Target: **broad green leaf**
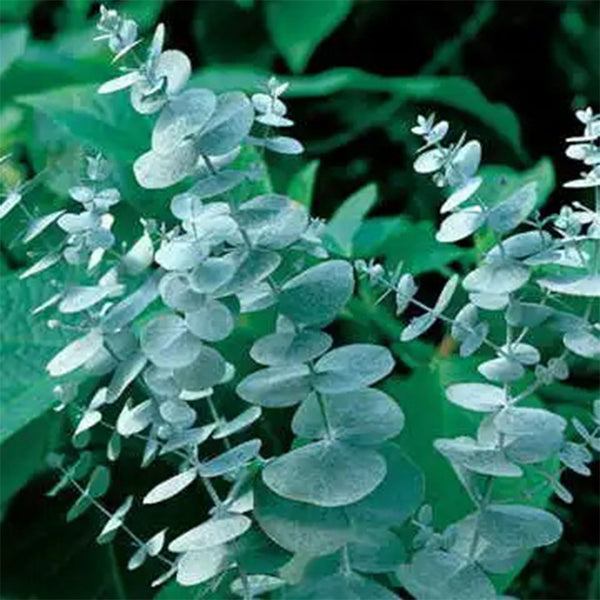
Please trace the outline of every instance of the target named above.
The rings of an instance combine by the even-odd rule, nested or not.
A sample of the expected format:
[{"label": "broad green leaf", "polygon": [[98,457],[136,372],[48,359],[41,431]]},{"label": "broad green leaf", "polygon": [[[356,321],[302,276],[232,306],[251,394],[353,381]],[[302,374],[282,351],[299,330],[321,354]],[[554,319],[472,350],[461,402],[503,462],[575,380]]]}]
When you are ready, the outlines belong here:
[{"label": "broad green leaf", "polygon": [[285,59],[291,70],[295,72],[302,72],[307,65],[311,56],[321,42],[333,32],[346,17],[351,8],[351,0],[322,0],[318,3],[307,1],[299,1],[289,2],[269,1],[265,5],[267,27],[275,45]]},{"label": "broad green leaf", "polygon": [[440,244],[435,238],[435,231],[430,221],[413,222],[402,216],[392,217],[375,217],[364,220],[354,238],[354,250],[357,257],[372,258],[384,256],[389,264],[394,265],[402,263],[405,271],[415,276],[428,271],[442,271],[445,266],[466,256],[467,252],[464,248],[449,244]]},{"label": "broad green leaf", "polygon": [[264,482],[276,493],[287,498],[327,507],[343,506],[358,501],[374,490],[384,479],[386,472],[386,463],[381,455],[370,449],[353,447],[339,441],[321,441],[304,446],[277,458],[266,466],[262,474]]},{"label": "broad green leaf", "polygon": [[[513,111],[506,105],[490,102],[475,84],[464,78],[439,76],[389,77],[377,75],[352,68],[336,68],[314,75],[285,78],[291,83],[287,96],[309,98],[334,95],[341,91],[377,93],[391,93],[401,98],[424,105],[433,103],[457,109],[474,116],[497,133],[519,156],[523,155],[519,122]],[[225,68],[220,66],[203,69],[193,77],[192,83],[218,91],[242,89],[252,93],[270,76],[269,72],[240,67]],[[545,173],[549,170],[549,164],[547,160],[544,164]]]},{"label": "broad green leaf", "polygon": [[307,164],[292,176],[287,188],[287,196],[296,201],[299,202],[310,211],[312,205],[315,185],[320,162],[317,159]]},{"label": "broad green leaf", "polygon": [[5,25],[0,26],[0,76],[2,76],[8,69],[23,53],[25,49],[29,35],[28,27],[21,25],[17,25],[13,26]]},{"label": "broad green leaf", "polygon": [[374,206],[377,200],[377,188],[375,184],[369,184],[356,192],[343,202],[332,216],[327,225],[326,233],[331,242],[332,249],[347,257],[353,256],[353,240],[363,221],[366,216]]},{"label": "broad green leaf", "polygon": [[311,394],[301,405],[295,414],[292,423],[292,429],[297,436],[310,439],[324,439],[329,434],[335,439],[358,445],[371,445],[378,444],[399,434],[404,424],[404,417],[400,407],[386,394],[376,389],[365,389],[341,394],[324,394],[321,399],[327,418],[328,427],[324,420],[319,400],[315,394]]},{"label": "broad green leaf", "polygon": [[38,94],[18,97],[18,101],[45,114],[57,124],[64,127],[75,139],[124,162],[130,162],[143,151],[149,134],[143,120],[135,116],[125,97],[110,98],[98,96],[96,92],[96,85],[81,85],[60,88]]},{"label": "broad green leaf", "polygon": [[331,260],[310,268],[288,281],[282,288],[279,298],[279,308],[282,313],[298,324],[311,325],[323,325],[332,321],[350,298],[354,287],[353,271],[351,266],[348,262],[340,260]]}]

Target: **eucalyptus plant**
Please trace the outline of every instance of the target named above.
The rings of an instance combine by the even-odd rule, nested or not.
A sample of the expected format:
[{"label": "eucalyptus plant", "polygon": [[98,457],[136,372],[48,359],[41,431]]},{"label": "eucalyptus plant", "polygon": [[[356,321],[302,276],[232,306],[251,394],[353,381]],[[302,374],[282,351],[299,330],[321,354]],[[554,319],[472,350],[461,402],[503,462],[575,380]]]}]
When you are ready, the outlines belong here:
[{"label": "eucalyptus plant", "polygon": [[[452,275],[432,308],[416,298],[418,283],[400,268],[333,257],[323,239],[324,225],[296,201],[278,193],[253,193],[266,168],[262,153],[301,154],[302,143],[278,131],[293,126],[283,99],[288,85],[272,77],[255,95],[187,87],[192,65],[183,51],[165,49],[165,28],[159,24],[144,52],[136,22],[101,6],[98,41],[106,41],[121,74],[100,86],[98,94],[128,93],[133,109],[153,122],[149,149],[135,160],[132,170],[141,189],[175,188],[167,222],[142,219],[142,236],[126,249],[111,230],[121,194],[111,178],[111,163],[100,155],[89,156],[81,181],[68,192],[80,212],[59,211],[31,219],[19,241],[29,244],[54,225],[65,235],[21,274],[22,279],[52,268],[57,274],[56,290],[34,313],[58,312],[47,324],[78,333],[47,365],[50,376],[62,378],[55,388],[59,408],[76,415],[72,450],[49,458],[61,478],[49,494],[71,487],[79,496],[66,517],[72,520],[93,506],[105,517],[99,544],[124,534],[134,546],[127,568],[134,570],[153,557],[166,568],[151,584],[160,587],[173,577],[181,586],[205,585],[239,597],[388,599],[400,597],[392,589],[402,587],[417,598],[486,600],[499,597],[488,575],[512,570],[531,549],[557,541],[563,529],[559,519],[544,509],[494,499],[495,479],[521,477],[525,469],[537,469],[566,503],[572,496],[559,480],[563,468],[590,475],[591,450],[600,451],[600,401],[593,406],[594,429],[574,420],[581,443],[566,441],[566,419],[544,408],[524,406],[539,387],[569,377],[569,357],[599,358],[600,346],[594,301],[600,293],[600,118],[589,109],[576,114],[584,126],[584,135],[569,140],[568,156],[582,161],[590,171],[565,186],[595,189],[595,209],[577,202],[546,218],[537,213],[536,185],[527,184],[500,202],[488,203],[479,196],[481,144],[464,136],[445,147],[449,123],[421,116],[413,131],[425,141],[413,168],[451,191],[443,205],[438,242],[456,242],[487,228],[494,241],[477,267],[461,281],[469,300],[453,317],[447,314],[461,279]],[[375,386],[395,369],[389,349],[368,342],[337,345],[327,328],[341,313],[354,294],[356,274],[394,300],[398,316],[411,304],[424,311],[403,329],[401,340],[414,340],[440,320],[449,325],[462,357],[481,353],[480,373],[486,381],[464,381],[446,389],[449,402],[483,415],[476,438],[438,439],[434,447],[449,460],[474,505],[473,513],[442,531],[434,530],[432,509],[423,503],[424,476],[394,441],[405,425],[403,412],[395,399]],[[109,463],[118,462],[123,446],[140,451],[139,464],[147,469],[160,460],[173,470],[139,498],[129,495],[113,510],[102,501],[111,484]],[[168,501],[181,494],[195,494],[211,500],[207,514],[194,514],[188,530],[171,532],[169,522],[157,524],[151,537],[142,538],[128,525],[131,510]],[[253,340],[249,353],[257,369],[241,375],[224,345],[252,313],[265,313],[272,331]],[[288,415],[292,406],[291,432],[297,437],[289,450],[276,454],[256,433],[273,412]],[[543,357],[527,337],[535,327],[547,327],[560,333],[563,347],[556,355]],[[105,381],[81,404],[75,383],[81,372]],[[486,315],[503,312],[506,338],[493,341]],[[0,218],[23,203],[23,194],[13,191],[0,207]],[[65,265],[77,269],[87,285],[60,278]],[[572,308],[570,297],[586,298],[580,313]],[[106,450],[90,443],[108,431]]]}]

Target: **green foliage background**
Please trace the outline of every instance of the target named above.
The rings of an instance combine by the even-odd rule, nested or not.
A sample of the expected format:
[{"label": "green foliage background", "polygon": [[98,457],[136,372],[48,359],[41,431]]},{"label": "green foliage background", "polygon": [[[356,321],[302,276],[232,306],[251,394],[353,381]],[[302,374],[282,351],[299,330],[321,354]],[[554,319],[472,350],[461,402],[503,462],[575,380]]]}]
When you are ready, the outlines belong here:
[{"label": "green foliage background", "polygon": [[[122,12],[135,18],[148,32],[160,20],[167,24],[168,46],[185,50],[197,70],[193,82],[219,91],[234,89],[254,90],[272,71],[291,81],[290,103],[297,125],[293,131],[308,147],[301,158],[276,158],[270,164],[272,187],[312,207],[314,214],[332,219],[328,230],[331,242],[346,256],[376,257],[393,265],[402,260],[407,270],[422,277],[424,294],[436,295],[442,276],[469,266],[487,242],[481,238],[475,247],[437,244],[434,237],[439,191],[413,175],[410,160],[418,144],[409,131],[418,111],[433,109],[483,142],[485,167],[481,172],[502,195],[530,180],[539,181],[546,209],[560,203],[564,193],[555,184],[575,174],[564,156],[563,139],[573,132],[572,108],[598,102],[600,65],[598,2],[556,0],[451,2],[342,0],[200,1],[129,0],[119,3]],[[51,277],[20,283],[14,274],[30,261],[20,246],[11,243],[23,220],[18,213],[2,221],[0,257],[0,450],[1,570],[2,598],[148,598],[149,572],[131,575],[122,568],[129,549],[125,542],[99,547],[94,542],[99,523],[94,513],[72,524],[63,522],[69,500],[43,498],[53,479],[44,466],[45,453],[68,442],[69,416],[50,412],[53,385],[44,374],[44,364],[66,341],[64,332],[51,331],[29,315],[28,309],[49,295]],[[77,174],[80,149],[100,150],[120,162],[119,183],[126,202],[117,212],[117,232],[130,242],[139,234],[138,215],[166,218],[168,193],[142,191],[131,175],[132,160],[147,146],[149,123],[134,113],[123,96],[98,97],[97,84],[115,74],[105,50],[92,41],[98,4],[89,0],[49,1],[1,0],[0,11],[0,155],[10,151],[14,159],[0,166],[0,180],[8,188],[50,165],[49,176],[30,193],[41,213],[66,204],[65,190]],[[433,438],[468,433],[474,426],[463,412],[444,401],[442,387],[473,371],[473,364],[454,357],[452,343],[439,328],[422,342],[398,343],[401,327],[386,304],[380,305],[365,291],[355,298],[335,328],[343,340],[376,341],[390,346],[399,360],[397,371],[385,386],[406,412],[407,425],[398,442],[427,474],[426,498],[434,504],[438,528],[465,514],[469,505],[447,462],[432,449]],[[553,507],[568,525],[562,542],[537,554],[515,581],[505,580],[510,592],[524,598],[599,598],[597,468],[592,479],[567,481],[576,498],[574,505]],[[539,399],[570,417],[589,404],[597,387],[597,374],[581,367],[575,370],[575,387],[555,383]],[[154,480],[127,459],[115,468],[115,487],[140,495]],[[232,353],[248,347],[248,333],[262,330],[261,319],[249,319],[230,343]],[[171,523],[199,508],[181,499],[169,507]],[[145,531],[154,517],[148,508],[131,526]],[[284,418],[271,444],[289,444]],[[159,598],[182,597],[182,589],[161,592]],[[85,381],[79,393],[88,394],[99,382]],[[251,369],[249,359],[240,352],[241,371]],[[533,498],[538,505],[549,501],[545,491]],[[540,332],[540,345],[554,343]]]}]

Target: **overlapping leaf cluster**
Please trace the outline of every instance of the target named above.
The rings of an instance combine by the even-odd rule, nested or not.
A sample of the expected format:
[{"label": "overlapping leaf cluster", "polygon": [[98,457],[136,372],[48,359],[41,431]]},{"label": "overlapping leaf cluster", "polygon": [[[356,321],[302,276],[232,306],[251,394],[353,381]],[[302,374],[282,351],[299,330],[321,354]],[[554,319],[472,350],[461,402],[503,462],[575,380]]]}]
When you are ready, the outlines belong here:
[{"label": "overlapping leaf cluster", "polygon": [[[597,178],[599,160],[600,118],[588,108],[575,114],[584,127],[583,135],[568,139],[567,155],[592,169],[564,186],[568,188],[594,188],[594,209],[577,202],[563,207],[559,213],[542,218],[537,211],[536,183],[529,183],[493,203],[485,202],[479,192],[484,180],[478,175],[482,145],[463,134],[455,144],[442,145],[449,129],[448,122],[420,116],[413,132],[425,141],[413,166],[417,172],[430,175],[437,186],[451,190],[440,211],[444,217],[436,236],[439,242],[454,242],[486,230],[491,242],[479,265],[464,277],[461,284],[469,300],[453,317],[446,313],[460,282],[457,274],[448,280],[433,308],[415,298],[418,288],[411,274],[389,273],[378,263],[358,264],[373,284],[395,294],[397,313],[402,313],[411,304],[424,311],[405,327],[400,338],[406,342],[426,333],[438,319],[448,324],[461,356],[482,355],[478,368],[483,380],[455,383],[446,388],[447,399],[453,404],[482,415],[476,438],[462,437],[435,440],[435,447],[450,463],[473,502],[475,511],[440,533],[434,532],[430,507],[424,507],[416,518],[415,556],[397,572],[403,585],[418,598],[492,599],[498,597],[488,575],[508,572],[520,564],[532,548],[551,544],[561,536],[563,523],[550,512],[518,503],[502,503],[494,500],[494,479],[523,477],[526,470],[540,474],[564,502],[572,502],[572,495],[559,480],[564,469],[590,476],[591,450],[600,451],[600,400],[595,401],[590,421],[594,423],[592,432],[576,418],[572,423],[582,441],[577,443],[566,439],[567,420],[549,410],[526,405],[538,387],[569,378],[569,360],[581,358],[596,361],[600,358],[600,329],[597,322],[600,291],[600,187]],[[554,356],[544,356],[529,340],[536,328],[546,328],[558,334],[564,348]],[[495,312],[504,316],[505,339],[492,340],[490,323]]]},{"label": "overlapping leaf cluster", "polygon": [[[133,171],[142,188],[166,188],[190,179],[192,186],[173,195],[170,206],[175,226],[143,219],[143,234],[128,250],[120,252],[110,229],[114,219],[108,210],[121,199],[118,190],[108,186],[109,165],[100,155],[89,159],[86,177],[69,193],[85,210],[80,213],[57,213],[33,222],[22,240],[27,243],[56,221],[67,234],[63,243],[25,273],[26,277],[57,264],[62,256],[71,265],[84,265],[92,286],[61,284],[56,294],[35,311],[57,310],[63,316],[48,323],[80,333],[47,364],[48,373],[59,378],[82,370],[107,380],[82,406],[71,383],[57,385],[60,406],[77,414],[73,443],[83,449],[97,430],[110,430],[105,457],[115,462],[129,437],[143,442],[141,464],[145,468],[161,457],[179,468],[145,494],[143,504],[159,504],[201,484],[213,507],[189,529],[169,537],[168,524],[143,540],[125,524],[136,499],[129,495],[114,512],[100,503],[110,486],[110,471],[97,451],[84,450],[76,461],[54,454],[50,462],[62,475],[51,495],[71,485],[80,495],[67,516],[70,521],[93,505],[107,518],[97,542],[110,542],[121,530],[136,546],[127,567],[135,570],[149,557],[158,557],[168,568],[153,584],[158,586],[174,575],[180,585],[218,584],[227,577],[230,591],[247,599],[280,588],[287,597],[351,596],[393,598],[395,594],[367,576],[392,572],[406,555],[397,530],[421,503],[423,485],[420,473],[391,440],[402,430],[405,417],[394,399],[371,386],[386,377],[395,365],[387,348],[360,343],[337,347],[324,328],[332,323],[354,293],[354,270],[347,260],[331,259],[321,240],[322,222],[311,219],[303,206],[285,196],[268,192],[240,201],[253,182],[263,176],[263,164],[255,158],[264,150],[293,154],[303,151],[300,142],[271,132],[292,125],[281,97],[287,86],[271,78],[264,91],[249,98],[241,91],[217,95],[207,89],[184,88],[190,74],[190,61],[178,50],[164,50],[164,27],[159,25],[142,61],[136,53],[140,45],[136,23],[102,7],[98,28],[118,61],[131,58],[136,64],[99,88],[101,94],[129,90],[132,108],[145,115],[158,114],[152,130],[151,149],[135,160]],[[263,367],[240,380],[218,344],[231,336],[241,315],[268,310],[275,316],[275,331],[254,341],[249,356]],[[242,436],[269,409],[298,405],[291,426],[298,439],[291,451],[270,459],[261,454],[262,439]],[[229,402],[226,420],[214,390],[235,380],[235,393],[222,392]],[[282,560],[253,562],[255,552],[287,557],[287,565],[279,571]]]}]

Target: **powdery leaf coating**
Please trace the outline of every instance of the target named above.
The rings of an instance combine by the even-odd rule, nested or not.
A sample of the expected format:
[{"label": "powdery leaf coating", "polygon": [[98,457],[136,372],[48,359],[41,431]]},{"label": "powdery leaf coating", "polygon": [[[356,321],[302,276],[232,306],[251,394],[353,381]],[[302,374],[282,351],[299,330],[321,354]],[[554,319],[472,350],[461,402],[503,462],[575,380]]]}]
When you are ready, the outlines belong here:
[{"label": "powdery leaf coating", "polygon": [[442,223],[435,237],[440,242],[455,242],[465,238],[471,235],[485,223],[486,217],[480,206],[476,206],[463,209],[448,216]]},{"label": "powdery leaf coating", "polygon": [[177,311],[192,311],[203,305],[206,297],[192,289],[188,273],[176,271],[165,274],[162,278],[159,285],[159,289],[163,303]]},{"label": "powdery leaf coating", "polygon": [[173,239],[163,243],[156,253],[155,258],[157,263],[167,270],[176,271],[181,271],[190,269],[203,260],[209,254],[209,247],[206,243],[199,241],[188,235],[184,235]]},{"label": "powdery leaf coating", "polygon": [[221,257],[210,257],[194,268],[189,276],[190,283],[194,290],[201,293],[211,293],[229,281],[236,270],[236,265],[233,259],[227,256]]},{"label": "powdery leaf coating", "polygon": [[191,74],[191,64],[188,57],[182,52],[178,50],[166,50],[160,54],[155,72],[155,76],[159,79],[163,77],[166,78],[166,91],[170,94],[176,94],[184,88]]},{"label": "powdery leaf coating", "polygon": [[502,477],[519,477],[523,474],[521,468],[508,461],[502,450],[492,447],[482,446],[472,439],[467,437],[460,437],[453,439],[437,439],[434,443],[435,448],[445,456],[448,460],[477,473]]},{"label": "powdery leaf coating", "polygon": [[514,260],[507,259],[491,262],[483,265],[470,272],[463,281],[463,285],[464,289],[470,292],[487,293],[492,289],[494,294],[509,294],[521,288],[529,279],[531,271],[530,268]]},{"label": "powdery leaf coating", "polygon": [[563,526],[559,519],[547,511],[534,507],[522,505],[507,505],[493,504],[486,507],[482,512],[480,520],[480,529],[482,537],[494,545],[515,548],[533,548],[551,544],[558,540],[562,534]]},{"label": "powdery leaf coating", "polygon": [[204,127],[195,140],[195,146],[202,155],[221,155],[230,151],[239,145],[249,133],[254,120],[254,112],[251,102],[243,92],[228,92],[218,96],[216,109]]},{"label": "powdery leaf coating", "polygon": [[566,333],[563,337],[563,343],[573,353],[585,358],[594,359],[600,358],[600,339],[597,333],[596,336],[591,329],[580,328]]},{"label": "powdery leaf coating", "polygon": [[66,314],[70,314],[80,312],[93,306],[102,300],[121,290],[121,286],[74,286],[67,289],[58,305],[59,311]]},{"label": "powdery leaf coating", "polygon": [[198,158],[198,153],[192,140],[186,140],[166,154],[160,154],[153,150],[149,151],[137,158],[133,166],[135,176],[138,183],[143,187],[149,189],[161,189],[174,185],[192,173]]},{"label": "powdery leaf coating", "polygon": [[438,170],[443,166],[446,156],[445,152],[439,149],[431,149],[419,155],[414,162],[413,167],[417,173],[424,174],[432,173]]},{"label": "powdery leaf coating", "polygon": [[207,389],[221,382],[226,374],[226,362],[218,351],[208,346],[201,344],[196,340],[199,345],[195,358],[188,365],[174,370],[174,380],[184,389],[188,391],[198,391]]},{"label": "powdery leaf coating", "polygon": [[246,587],[250,590],[252,597],[262,596],[263,595],[276,590],[286,585],[286,581],[270,575],[247,575],[245,585],[241,578],[237,578],[231,583],[230,588],[232,593],[240,597],[244,597],[245,593]]},{"label": "powdery leaf coating", "polygon": [[482,150],[480,142],[476,140],[470,140],[461,147],[456,154],[447,170],[447,178],[450,185],[461,185],[465,182],[470,180],[476,173],[480,165]]},{"label": "powdery leaf coating", "polygon": [[473,177],[464,184],[459,187],[447,198],[440,209],[441,214],[452,211],[472,197],[477,191],[481,185],[482,181],[483,181],[481,177]]},{"label": "powdery leaf coating", "polygon": [[251,527],[252,522],[249,518],[238,514],[226,514],[222,516],[213,518],[187,531],[172,541],[168,547],[169,551],[174,552],[185,552],[191,550],[200,550],[223,544],[237,538],[247,531]]},{"label": "powdery leaf coating", "polygon": [[108,311],[101,322],[103,331],[110,332],[114,332],[118,331],[142,313],[158,296],[159,291],[158,286],[162,273],[158,271],[144,281],[144,282],[139,288]]},{"label": "powdery leaf coating", "polygon": [[430,600],[496,600],[497,596],[494,587],[480,567],[475,564],[465,561],[463,557],[439,550],[424,550],[415,555],[411,564],[400,566],[397,572],[399,579],[411,594]]},{"label": "powdery leaf coating", "polygon": [[[341,394],[327,394],[322,397],[332,437],[354,445],[371,445],[378,444],[399,434],[404,424],[404,416],[399,406],[386,393],[373,389],[363,390]],[[292,429],[297,436],[310,439],[323,439],[327,437],[327,429],[316,394],[311,394],[296,411],[292,423]]]},{"label": "powdery leaf coating", "polygon": [[255,506],[254,515],[263,530],[270,538],[283,548],[291,552],[304,553],[313,556],[318,556],[330,554],[348,542],[352,537],[349,521],[342,510],[322,507],[281,497],[269,489],[263,482],[259,481],[255,486]]},{"label": "powdery leaf coating", "polygon": [[358,532],[357,539],[348,545],[348,558],[352,568],[363,573],[387,573],[392,571],[401,563],[405,561],[406,551],[403,542],[396,534],[384,529],[380,530],[363,530]]},{"label": "powdery leaf coating", "polygon": [[550,291],[567,295],[587,297],[600,297],[600,275],[586,275],[582,276],[557,276],[537,279],[537,283],[544,288]]},{"label": "powdery leaf coating", "polygon": [[436,315],[432,312],[429,312],[412,319],[407,327],[404,328],[400,336],[401,341],[405,342],[413,340],[417,338],[431,328],[437,319]]},{"label": "powdery leaf coating", "polygon": [[24,244],[28,243],[39,236],[44,231],[61,217],[65,214],[66,210],[60,210],[34,219],[29,222],[21,240]]},{"label": "powdery leaf coating", "polygon": [[365,578],[351,571],[347,573],[338,573],[310,580],[294,589],[294,600],[308,600],[316,598],[351,598],[361,600],[398,600],[398,596],[382,585],[370,579]]},{"label": "powdery leaf coating", "polygon": [[505,200],[490,210],[487,221],[489,226],[498,233],[503,234],[507,233],[515,228],[525,220],[534,209],[537,201],[537,182],[531,182],[520,188]]},{"label": "powdery leaf coating", "polygon": [[267,465],[263,471],[262,476],[266,485],[278,494],[287,498],[327,507],[343,506],[358,501],[374,490],[384,479],[386,472],[386,463],[381,455],[370,449],[354,447],[338,441],[323,441],[304,446],[279,457]]},{"label": "powdery leaf coating", "polygon": [[263,141],[265,148],[274,152],[291,155],[295,155],[303,153],[305,147],[297,139],[287,136],[276,136],[267,138]]},{"label": "powdery leaf coating", "polygon": [[127,387],[131,383],[135,380],[147,364],[147,357],[141,352],[135,352],[118,365],[112,377],[107,390],[106,397],[106,402],[111,403],[116,401]]},{"label": "powdery leaf coating", "polygon": [[464,408],[478,412],[492,412],[506,405],[507,399],[505,391],[499,387],[483,383],[460,383],[458,384],[450,385],[445,391],[447,399],[451,402]]},{"label": "powdery leaf coating", "polygon": [[354,524],[371,528],[398,526],[407,519],[412,516],[423,501],[425,483],[423,474],[417,466],[409,460],[398,445],[388,442],[381,447],[380,451],[386,460],[387,468],[386,476],[376,489],[361,500],[343,508],[343,512],[351,519]]},{"label": "powdery leaf coating", "polygon": [[487,379],[495,382],[506,383],[519,380],[526,373],[521,364],[515,360],[500,357],[493,359],[481,363],[478,367],[478,371]]},{"label": "powdery leaf coating", "polygon": [[200,341],[188,331],[188,327],[182,318],[174,314],[162,314],[155,317],[144,326],[140,336],[140,344],[143,351],[156,366],[168,368],[178,368],[187,366],[199,355],[202,345]]},{"label": "powdery leaf coating", "polygon": [[151,400],[146,400],[132,408],[132,400],[125,403],[121,412],[117,420],[116,426],[117,432],[121,435],[126,437],[138,433],[142,431],[151,424],[154,413],[152,402]]},{"label": "powdery leaf coating", "polygon": [[310,268],[286,283],[282,288],[279,298],[279,308],[282,314],[299,324],[310,325],[323,325],[332,321],[351,296],[354,288],[353,270],[349,262],[338,260],[331,260]]},{"label": "powdery leaf coating", "polygon": [[237,251],[230,256],[236,265],[235,273],[221,286],[214,291],[214,296],[224,296],[242,291],[248,287],[256,284],[263,280],[276,270],[281,262],[281,258],[279,254],[273,251],[264,249],[252,249],[248,251]]},{"label": "powdery leaf coating", "polygon": [[207,299],[204,303],[196,307],[195,310],[186,313],[186,323],[190,331],[195,335],[201,339],[213,342],[219,341],[227,338],[234,328],[234,317],[228,308],[221,302],[211,299]]},{"label": "powdery leaf coating", "polygon": [[305,230],[308,224],[308,215],[306,209],[299,203],[291,200],[284,196],[275,194],[258,196],[240,206],[238,214],[236,218],[239,225],[243,229],[254,246],[276,249],[282,249],[297,241]]},{"label": "powdery leaf coating", "polygon": [[311,391],[310,374],[309,368],[305,365],[290,365],[288,366],[280,366],[263,369],[249,375],[238,384],[235,392],[244,400],[268,408],[273,408],[291,406],[304,400]]},{"label": "powdery leaf coating", "polygon": [[524,258],[539,253],[551,246],[552,242],[552,237],[548,232],[542,231],[530,231],[523,233],[519,233],[502,240],[502,245],[499,244],[493,247],[488,251],[486,256],[487,260],[502,258],[502,250],[506,256],[517,259]]},{"label": "powdery leaf coating", "polygon": [[350,391],[369,386],[388,375],[394,369],[394,360],[389,350],[384,347],[371,344],[352,344],[332,350],[318,360],[315,365],[315,376],[313,384],[318,391],[325,393],[337,393]]},{"label": "powdery leaf coating", "polygon": [[191,484],[197,478],[197,470],[193,468],[182,472],[160,483],[147,493],[143,500],[143,504],[153,504],[161,502],[178,494]]},{"label": "powdery leaf coating", "polygon": [[112,536],[110,535],[119,529],[123,523],[125,517],[131,508],[134,500],[134,496],[130,495],[126,499],[112,515],[106,523],[96,541],[101,544],[110,540]]},{"label": "powdery leaf coating", "polygon": [[177,564],[177,582],[183,586],[191,586],[207,581],[229,567],[231,563],[231,558],[225,545],[222,545],[198,551],[189,551],[183,554]]},{"label": "powdery leaf coating", "polygon": [[510,407],[501,411],[494,419],[494,425],[498,431],[506,436],[506,454],[512,460],[522,463],[535,463],[543,461],[551,455],[559,451],[564,442],[563,433],[567,424],[565,419],[546,410],[533,408]]},{"label": "powdery leaf coating", "polygon": [[172,99],[163,109],[154,127],[152,134],[152,149],[162,154],[166,154],[174,149],[187,137],[200,131],[210,118],[215,110],[217,103],[216,95],[210,90],[204,89],[190,89]]},{"label": "powdery leaf coating", "polygon": [[46,369],[52,377],[57,377],[66,374],[82,366],[102,349],[103,345],[103,337],[99,329],[93,328],[84,336],[72,342],[56,354],[46,367]]},{"label": "powdery leaf coating", "polygon": [[262,442],[258,439],[252,439],[236,446],[216,457],[208,461],[199,464],[198,469],[201,476],[209,478],[220,476],[230,472],[235,471],[244,466],[258,455]]},{"label": "powdery leaf coating", "polygon": [[322,355],[331,347],[333,340],[329,335],[323,332],[307,329],[297,332],[282,332],[266,335],[255,342],[250,351],[250,355],[255,362],[270,366],[278,366],[303,363],[308,362]]},{"label": "powdery leaf coating", "polygon": [[213,439],[221,439],[235,434],[247,428],[259,419],[263,413],[259,406],[252,406],[230,421],[220,424],[215,431],[213,435]]}]

